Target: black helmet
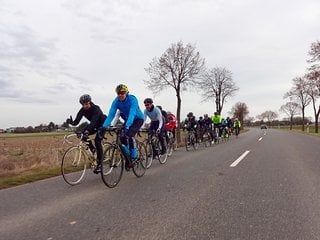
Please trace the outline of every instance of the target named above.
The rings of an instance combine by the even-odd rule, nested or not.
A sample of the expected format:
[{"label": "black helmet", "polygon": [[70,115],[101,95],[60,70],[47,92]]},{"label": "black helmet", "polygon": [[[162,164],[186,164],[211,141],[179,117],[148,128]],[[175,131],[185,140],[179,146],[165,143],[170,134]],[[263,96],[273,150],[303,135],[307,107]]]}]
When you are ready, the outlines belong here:
[{"label": "black helmet", "polygon": [[86,103],[91,102],[91,98],[89,94],[85,94],[81,96],[79,100],[80,103],[82,104]]},{"label": "black helmet", "polygon": [[193,113],[191,112],[190,111],[187,115],[188,119],[190,117],[193,117]]},{"label": "black helmet", "polygon": [[145,100],[144,98],[144,104],[148,104],[146,103],[151,104],[153,103],[153,100],[150,98],[146,98]]}]

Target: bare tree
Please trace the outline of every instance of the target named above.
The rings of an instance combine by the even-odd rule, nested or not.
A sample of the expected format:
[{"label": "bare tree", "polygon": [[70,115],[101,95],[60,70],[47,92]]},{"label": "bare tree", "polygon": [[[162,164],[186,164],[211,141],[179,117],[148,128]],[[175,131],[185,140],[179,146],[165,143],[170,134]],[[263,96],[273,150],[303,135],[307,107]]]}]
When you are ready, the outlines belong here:
[{"label": "bare tree", "polygon": [[202,93],[202,97],[203,101],[207,101],[212,100],[215,102],[216,107],[216,111],[219,115],[222,112],[223,106],[226,101],[228,97],[232,97],[237,90],[240,90],[232,80],[232,75],[231,71],[230,71],[225,68],[215,67],[215,68],[205,71],[198,85],[199,88]]},{"label": "bare tree", "polygon": [[286,104],[281,106],[280,109],[280,111],[284,112],[286,114],[290,117],[290,130],[292,130],[293,118],[293,117],[301,112],[301,109],[298,103],[294,102],[287,102]]},{"label": "bare tree", "polygon": [[308,53],[311,58],[312,59],[307,60],[307,62],[312,63],[314,64],[309,68],[309,70],[319,72],[320,70],[320,41],[317,41],[311,44],[311,46],[310,51]]},{"label": "bare tree", "polygon": [[317,133],[319,132],[318,128],[319,122],[320,108],[320,104],[317,105],[317,100],[320,99],[320,42],[318,41],[311,44],[311,48],[309,52],[310,57],[312,58],[307,61],[314,64],[309,68],[310,72],[306,74],[307,84],[308,88],[307,91],[311,99],[312,104],[314,113],[315,121],[315,132]]},{"label": "bare tree", "polygon": [[278,114],[276,112],[269,110],[267,111],[266,111],[257,116],[257,118],[263,121],[266,119],[269,124],[269,126],[271,126],[274,119],[275,120],[278,116]]},{"label": "bare tree", "polygon": [[238,102],[232,107],[231,112],[233,116],[233,118],[238,118],[242,124],[244,121],[244,120],[249,113],[248,107],[245,103],[239,102]]},{"label": "bare tree", "polygon": [[289,92],[287,92],[284,96],[284,98],[288,98],[289,96],[290,101],[297,102],[299,102],[299,104],[301,108],[303,122],[302,125],[302,131],[304,131],[305,127],[305,108],[310,104],[311,100],[311,98],[309,94],[308,93],[308,89],[307,84],[308,84],[305,77],[297,77],[293,79],[293,85],[294,85]]},{"label": "bare tree", "polygon": [[[177,101],[177,108],[176,115],[178,123],[180,123],[181,103],[182,102],[181,95],[182,91],[187,90],[188,87],[195,86],[199,77],[202,73],[204,69],[205,60],[200,57],[200,53],[195,51],[195,47],[189,44],[184,46],[182,41],[172,44],[160,58],[154,58],[147,69],[146,67],[145,70],[148,74],[150,78],[149,80],[145,80],[144,82],[151,91],[155,94],[160,92],[167,88],[172,88],[175,90]],[[181,141],[179,130],[177,136],[179,142]]]}]

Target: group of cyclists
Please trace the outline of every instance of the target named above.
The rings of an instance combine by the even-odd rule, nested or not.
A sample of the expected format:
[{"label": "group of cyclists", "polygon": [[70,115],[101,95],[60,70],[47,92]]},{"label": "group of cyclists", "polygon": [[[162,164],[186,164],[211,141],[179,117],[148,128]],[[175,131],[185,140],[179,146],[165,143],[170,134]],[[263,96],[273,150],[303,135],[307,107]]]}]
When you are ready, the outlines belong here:
[{"label": "group of cyclists", "polygon": [[[94,142],[95,147],[91,141],[88,141],[88,145],[91,151],[97,153],[97,165],[93,172],[97,174],[101,172],[103,152],[102,141],[106,132],[107,128],[115,124],[121,117],[124,122],[123,125],[125,135],[121,138],[121,142],[130,156],[130,162],[126,162],[128,168],[133,167],[138,155],[137,144],[135,137],[139,130],[145,127],[147,119],[151,121],[148,129],[149,133],[156,130],[162,148],[160,154],[166,154],[166,144],[168,136],[167,131],[171,131],[175,140],[176,129],[178,125],[174,114],[165,111],[159,106],[155,106],[151,98],[144,99],[144,112],[140,109],[137,98],[133,95],[129,93],[128,87],[124,84],[120,84],[116,86],[115,91],[117,95],[111,105],[108,115],[105,115],[99,106],[93,103],[90,95],[85,94],[80,97],[79,101],[82,106],[78,112],[74,121],[71,115],[65,122],[76,127],[84,116],[90,123],[82,130],[83,140],[89,139],[89,135],[96,134]],[[240,127],[240,123],[236,118],[233,123],[230,118],[224,120],[216,113],[210,119],[207,114],[197,120],[191,111],[187,116],[187,118],[184,123],[184,129],[190,130],[191,128],[199,133],[205,129],[209,130],[213,142],[215,137],[214,133],[215,129],[219,128],[219,133],[223,131],[223,127],[227,127],[231,129],[231,125]],[[201,137],[200,133],[195,135]]]},{"label": "group of cyclists", "polygon": [[112,103],[108,115],[104,114],[99,106],[94,104],[90,95],[85,94],[80,97],[79,101],[82,106],[78,112],[75,120],[73,120],[71,116],[65,122],[76,127],[84,116],[90,123],[82,130],[83,140],[89,139],[89,135],[96,134],[95,139],[95,148],[90,141],[88,141],[90,150],[97,153],[97,165],[93,172],[97,174],[101,172],[103,150],[102,145],[102,141],[108,127],[112,126],[121,117],[124,121],[123,126],[125,135],[121,139],[122,146],[125,148],[130,155],[130,162],[126,162],[128,168],[133,167],[134,163],[137,159],[138,155],[137,143],[135,137],[139,130],[146,125],[147,118],[150,118],[151,122],[149,128],[149,132],[156,130],[162,146],[161,154],[165,154],[166,150],[165,137],[167,136],[166,131],[173,131],[176,129],[177,125],[174,115],[166,112],[159,106],[154,106],[152,98],[146,98],[144,101],[145,110],[143,111],[140,109],[137,98],[133,95],[129,93],[128,87],[124,84],[119,84],[115,90],[117,96]]},{"label": "group of cyclists", "polygon": [[222,118],[216,111],[212,117],[209,117],[207,113],[202,116],[200,116],[198,121],[192,112],[189,112],[184,122],[183,129],[189,131],[194,131],[195,133],[196,142],[202,141],[202,137],[204,133],[208,133],[210,137],[212,142],[216,142],[219,138],[223,137],[227,137],[234,133],[237,137],[240,132],[241,124],[238,118],[235,118],[233,121],[230,117]]}]

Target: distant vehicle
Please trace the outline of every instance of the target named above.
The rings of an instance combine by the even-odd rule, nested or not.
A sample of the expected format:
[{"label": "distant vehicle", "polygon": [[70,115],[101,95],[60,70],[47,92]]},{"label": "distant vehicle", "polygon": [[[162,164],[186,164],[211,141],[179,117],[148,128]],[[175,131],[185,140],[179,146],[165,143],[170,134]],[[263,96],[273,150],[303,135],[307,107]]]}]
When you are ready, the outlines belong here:
[{"label": "distant vehicle", "polygon": [[263,124],[262,126],[261,124],[261,129],[267,129],[267,125]]}]

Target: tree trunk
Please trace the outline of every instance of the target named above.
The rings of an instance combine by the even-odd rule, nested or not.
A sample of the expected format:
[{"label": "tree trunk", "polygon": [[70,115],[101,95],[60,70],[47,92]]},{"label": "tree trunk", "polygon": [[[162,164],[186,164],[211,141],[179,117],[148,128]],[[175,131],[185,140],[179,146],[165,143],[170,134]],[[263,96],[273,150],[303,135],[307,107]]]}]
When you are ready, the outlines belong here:
[{"label": "tree trunk", "polygon": [[176,113],[178,125],[177,130],[177,142],[178,144],[181,143],[180,127],[181,119],[180,114],[181,116],[181,99],[180,94],[178,91],[176,95],[177,97],[177,113]]},{"label": "tree trunk", "polygon": [[305,109],[306,108],[302,107],[302,129],[303,133],[305,129]]},{"label": "tree trunk", "polygon": [[291,115],[290,118],[290,130],[292,130],[293,120],[293,115]]}]

